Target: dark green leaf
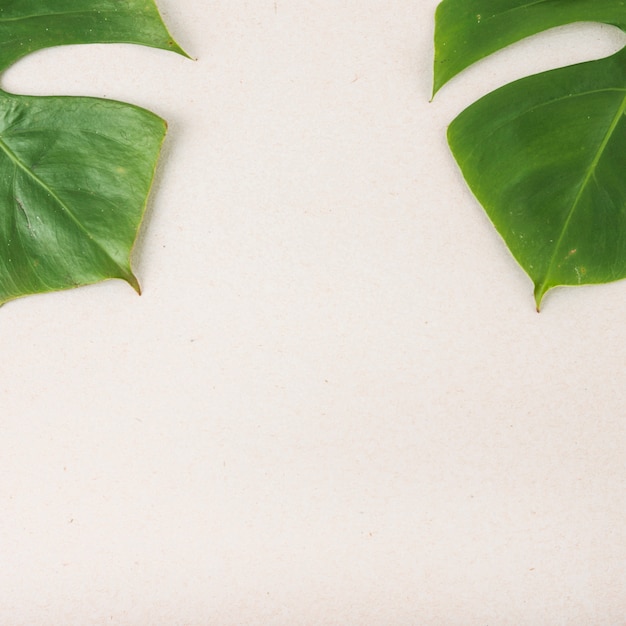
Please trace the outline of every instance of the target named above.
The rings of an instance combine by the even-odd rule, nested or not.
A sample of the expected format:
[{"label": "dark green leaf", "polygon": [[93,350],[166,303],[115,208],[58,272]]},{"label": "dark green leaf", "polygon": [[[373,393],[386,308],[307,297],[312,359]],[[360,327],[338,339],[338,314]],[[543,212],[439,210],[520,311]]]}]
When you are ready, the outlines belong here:
[{"label": "dark green leaf", "polygon": [[[625,50],[611,57],[548,72],[517,81],[489,94],[463,112],[451,125],[448,132],[450,146],[468,183],[513,254],[534,282],[537,308],[547,290],[555,286],[609,282],[626,277],[626,56]],[[626,8],[621,1],[592,0],[519,2],[514,0],[483,0],[476,2],[443,1],[438,11],[435,90],[470,63],[522,37],[557,25],[580,20],[594,20],[626,27]]]},{"label": "dark green leaf", "polygon": [[72,44],[101,43],[132,43],[175,51],[184,54],[168,32],[161,19],[153,0],[2,0],[0,8],[0,71],[3,71],[20,58],[33,51],[49,47]]},{"label": "dark green leaf", "polygon": [[611,24],[626,30],[626,9],[622,0],[445,0],[437,7],[435,39],[434,94],[453,77],[479,60],[507,46],[531,35],[562,25],[584,21]]},{"label": "dark green leaf", "polygon": [[[125,279],[139,292],[139,284],[130,267],[130,255],[144,212],[160,148],[166,129],[165,122],[150,112],[131,105],[99,99],[75,97],[32,97],[13,95],[0,90],[0,304],[23,295],[59,290],[112,278]],[[183,53],[167,32],[152,0],[17,0],[3,2],[0,11],[0,71],[30,51],[54,45],[99,42],[133,42]]]}]

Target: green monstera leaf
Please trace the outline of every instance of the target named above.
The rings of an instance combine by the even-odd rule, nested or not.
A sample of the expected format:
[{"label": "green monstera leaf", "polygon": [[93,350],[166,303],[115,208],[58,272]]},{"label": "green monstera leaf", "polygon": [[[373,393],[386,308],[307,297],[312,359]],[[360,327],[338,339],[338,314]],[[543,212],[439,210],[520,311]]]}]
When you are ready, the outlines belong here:
[{"label": "green monstera leaf", "polygon": [[[555,286],[600,283],[626,278],[626,48],[610,57],[546,72],[511,83],[482,98],[459,115],[448,128],[448,142],[468,184],[511,251],[533,282],[537,311],[546,292]],[[516,41],[552,27],[582,21],[593,21],[617,26],[626,32],[626,4],[619,0],[443,0],[436,13],[434,92],[469,65]]]},{"label": "green monstera leaf", "polygon": [[[166,126],[164,121],[150,112],[131,105],[95,98],[69,97],[37,97],[14,95],[0,90],[0,304],[25,295],[65,289],[113,278],[125,279],[139,292],[139,284],[130,266],[130,255],[144,212]],[[0,72],[31,51],[58,45],[86,43],[134,43],[184,53],[168,32],[152,0],[1,0],[0,5]]]}]

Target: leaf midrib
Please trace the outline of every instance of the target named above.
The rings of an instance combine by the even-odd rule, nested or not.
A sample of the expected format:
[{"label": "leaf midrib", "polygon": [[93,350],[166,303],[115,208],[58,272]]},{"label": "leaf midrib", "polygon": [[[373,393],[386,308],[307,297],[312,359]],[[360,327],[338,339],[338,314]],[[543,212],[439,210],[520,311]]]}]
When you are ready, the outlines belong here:
[{"label": "leaf midrib", "polygon": [[622,117],[626,112],[626,96],[624,96],[620,105],[595,154],[593,159],[588,167],[568,214],[558,239],[555,245],[543,281],[537,286],[535,298],[536,297],[538,307],[542,297],[547,290],[548,279],[555,265],[558,253],[570,223],[588,184],[595,174],[596,169]]},{"label": "leaf midrib", "polygon": [[126,270],[121,266],[117,260],[112,257],[110,253],[85,227],[65,202],[34,172],[16,155],[0,136],[0,148],[9,158],[15,165],[25,173],[53,199],[69,217],[74,223],[87,237],[92,242],[113,262],[116,267],[126,275]]}]

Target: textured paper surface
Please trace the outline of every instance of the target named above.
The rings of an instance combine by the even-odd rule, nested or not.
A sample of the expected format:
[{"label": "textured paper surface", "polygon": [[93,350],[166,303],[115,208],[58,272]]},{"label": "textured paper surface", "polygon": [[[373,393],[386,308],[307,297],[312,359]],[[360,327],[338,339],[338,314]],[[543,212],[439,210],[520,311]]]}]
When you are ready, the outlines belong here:
[{"label": "textured paper surface", "polygon": [[121,281],[18,301],[0,309],[0,430],[0,625],[297,626],[620,624],[626,621],[626,461],[626,283],[550,292],[539,316],[534,311],[531,283],[508,253],[463,182],[445,143],[445,127],[457,113],[486,91],[531,72],[609,54],[626,40],[612,28],[582,25],[558,30],[513,47],[460,76],[430,102],[434,1],[158,0],[172,32],[197,61],[131,46],[82,46],[35,53],[4,75],[4,88],[23,93],[107,96],[145,106],[168,119],[170,130],[135,265],[145,293],[140,299]]}]

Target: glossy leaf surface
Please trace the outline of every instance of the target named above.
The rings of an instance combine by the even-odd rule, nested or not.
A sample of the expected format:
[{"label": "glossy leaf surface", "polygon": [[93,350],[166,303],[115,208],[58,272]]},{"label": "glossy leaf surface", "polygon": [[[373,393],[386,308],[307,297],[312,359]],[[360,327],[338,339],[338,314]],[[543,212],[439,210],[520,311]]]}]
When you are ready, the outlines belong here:
[{"label": "glossy leaf surface", "polygon": [[[111,278],[125,279],[139,292],[139,284],[130,267],[130,255],[144,212],[159,152],[166,130],[165,122],[150,112],[131,105],[94,98],[19,96],[0,91],[0,304],[20,296],[69,288]],[[124,42],[141,44],[182,53],[167,31],[152,0],[6,0],[0,4],[0,71],[32,50],[64,44]]]},{"label": "glossy leaf surface", "polygon": [[0,71],[4,70],[20,58],[33,51],[49,47],[72,44],[101,43],[134,43],[183,53],[172,38],[164,25],[153,0],[3,0],[0,4]]},{"label": "glossy leaf surface", "polygon": [[[449,144],[465,178],[516,259],[534,281],[537,308],[546,292],[554,286],[609,282],[626,277],[626,55],[624,49],[609,58],[558,69],[516,81],[488,95],[469,107],[452,123],[448,131]],[[626,28],[626,7],[622,1],[588,0],[518,2],[510,0],[488,0],[472,1],[444,0],[437,11],[435,89],[476,60],[525,36],[563,23],[592,19]]]},{"label": "glossy leaf surface", "polygon": [[436,12],[434,92],[438,91],[443,85],[460,72],[481,59],[517,41],[551,28],[577,22],[596,22],[614,25],[626,31],[626,9],[622,0],[444,0],[438,7]]},{"label": "glossy leaf surface", "polygon": [[139,286],[130,268],[129,255],[141,222],[160,146],[165,134],[165,123],[149,112],[124,104],[88,98],[29,97],[0,94],[0,280],[3,302],[24,294],[44,292],[92,283],[108,278],[124,278],[138,290]]}]

